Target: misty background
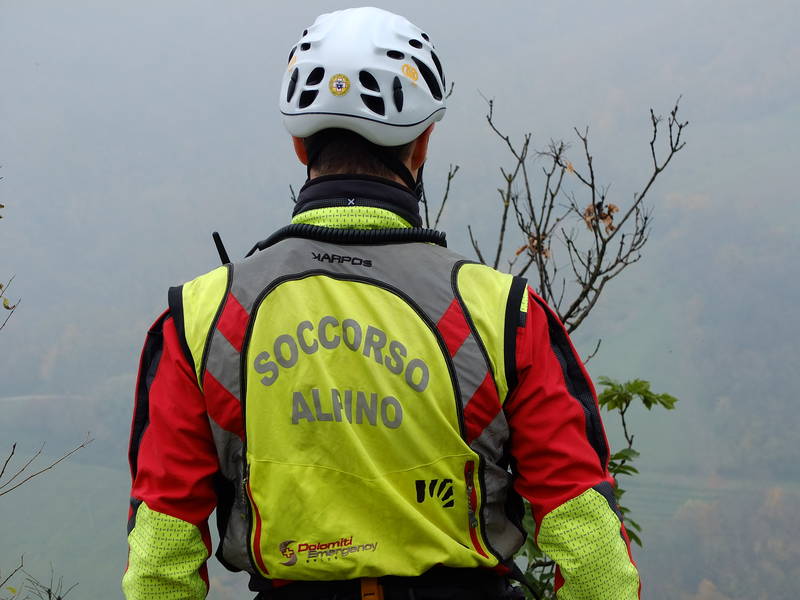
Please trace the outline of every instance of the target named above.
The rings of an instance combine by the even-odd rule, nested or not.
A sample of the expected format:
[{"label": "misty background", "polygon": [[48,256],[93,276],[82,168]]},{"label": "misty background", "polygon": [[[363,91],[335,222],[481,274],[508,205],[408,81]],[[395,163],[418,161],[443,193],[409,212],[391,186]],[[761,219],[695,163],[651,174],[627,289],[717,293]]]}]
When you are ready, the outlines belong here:
[{"label": "misty background", "polygon": [[[650,108],[665,115],[682,94],[680,115],[689,121],[686,144],[649,194],[655,223],[643,259],[611,284],[573,341],[585,356],[602,337],[600,352],[588,366],[593,377],[642,378],[680,399],[675,412],[637,410],[631,417],[642,474],[627,482],[626,502],[643,528],[644,548],[633,548],[643,576],[643,598],[698,600],[782,599],[794,597],[800,575],[800,455],[797,389],[800,283],[797,192],[800,122],[800,5],[794,0],[764,2],[681,0],[669,2],[407,2],[374,4],[403,14],[428,32],[455,88],[445,119],[435,127],[426,174],[427,193],[434,202],[443,192],[449,163],[461,165],[442,221],[451,248],[473,257],[465,227],[470,223],[485,249],[495,244],[499,215],[500,166],[512,164],[505,148],[487,127],[485,98],[495,98],[495,122],[514,138],[531,131],[538,149],[554,137],[572,141],[571,159],[582,167],[572,128],[588,125],[596,172],[611,188],[609,200],[624,207],[649,173]],[[278,88],[290,48],[318,14],[346,6],[328,2],[202,1],[0,0],[0,204],[0,279],[17,274],[10,295],[23,303],[0,334],[0,458],[16,440],[21,455],[31,455],[43,441],[54,458],[92,432],[95,442],[50,472],[0,500],[0,572],[14,567],[22,553],[28,570],[46,577],[50,563],[69,582],[80,582],[71,598],[122,598],[119,583],[126,561],[125,531],[129,484],[126,454],[135,375],[145,331],[166,305],[166,289],[218,266],[210,232],[219,229],[232,257],[237,257],[290,219],[289,184],[298,190],[305,178],[277,112]],[[246,577],[229,574],[211,559],[212,599],[243,598]],[[617,423],[605,417],[612,447],[623,445]]]}]

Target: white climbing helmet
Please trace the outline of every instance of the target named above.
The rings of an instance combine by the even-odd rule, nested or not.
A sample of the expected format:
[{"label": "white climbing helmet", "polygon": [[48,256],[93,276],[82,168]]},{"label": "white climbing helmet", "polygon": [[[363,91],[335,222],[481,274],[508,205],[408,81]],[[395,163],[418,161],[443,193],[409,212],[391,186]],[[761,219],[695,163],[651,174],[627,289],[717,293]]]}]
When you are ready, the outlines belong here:
[{"label": "white climbing helmet", "polygon": [[428,35],[403,17],[378,8],[364,7],[343,10],[319,16],[291,50],[280,93],[280,108],[285,126],[293,136],[305,138],[324,129],[337,128],[353,131],[379,146],[396,146],[408,143],[415,139],[432,123],[441,120],[445,112],[445,82],[441,64]]}]

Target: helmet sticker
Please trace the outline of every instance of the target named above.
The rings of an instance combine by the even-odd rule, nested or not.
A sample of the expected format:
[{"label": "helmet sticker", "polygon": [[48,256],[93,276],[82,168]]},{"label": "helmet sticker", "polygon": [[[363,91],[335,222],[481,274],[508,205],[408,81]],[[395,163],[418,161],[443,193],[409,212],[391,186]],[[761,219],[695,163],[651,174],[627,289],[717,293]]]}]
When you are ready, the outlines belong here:
[{"label": "helmet sticker", "polygon": [[407,64],[403,64],[402,69],[403,74],[414,82],[418,81],[419,74],[416,68],[410,64],[406,63]]},{"label": "helmet sticker", "polygon": [[347,94],[350,88],[350,79],[345,75],[340,73],[332,76],[329,82],[329,90],[333,95],[340,96]]}]

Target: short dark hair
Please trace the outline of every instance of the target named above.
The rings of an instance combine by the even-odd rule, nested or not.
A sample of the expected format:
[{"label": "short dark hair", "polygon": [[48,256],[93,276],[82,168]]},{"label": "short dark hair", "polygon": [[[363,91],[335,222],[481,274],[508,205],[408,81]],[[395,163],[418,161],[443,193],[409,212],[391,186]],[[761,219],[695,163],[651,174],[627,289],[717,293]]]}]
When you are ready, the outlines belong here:
[{"label": "short dark hair", "polygon": [[351,131],[342,129],[326,129],[303,139],[309,158],[309,165],[323,175],[346,173],[357,173],[389,178],[395,177],[395,173],[385,165],[379,156],[379,151],[393,155],[403,163],[409,158],[413,142],[399,146],[387,147],[379,147],[361,136]]}]

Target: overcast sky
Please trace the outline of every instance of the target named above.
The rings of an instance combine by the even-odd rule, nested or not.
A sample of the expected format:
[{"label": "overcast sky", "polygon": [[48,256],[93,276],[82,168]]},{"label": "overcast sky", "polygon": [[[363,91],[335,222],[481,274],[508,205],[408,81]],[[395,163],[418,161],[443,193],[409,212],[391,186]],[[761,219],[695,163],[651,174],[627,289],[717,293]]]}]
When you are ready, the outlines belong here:
[{"label": "overcast sky", "polygon": [[[754,393],[767,393],[779,413],[778,432],[798,426],[793,381],[798,362],[798,216],[795,180],[800,157],[800,51],[797,1],[545,2],[408,2],[375,4],[402,13],[428,32],[455,87],[445,119],[435,128],[426,175],[430,196],[440,196],[448,163],[461,165],[443,222],[452,248],[470,254],[465,228],[471,222],[487,246],[496,231],[498,168],[510,160],[485,123],[486,97],[495,99],[497,124],[514,137],[530,131],[538,148],[554,137],[575,141],[571,128],[589,126],[596,167],[616,203],[626,205],[648,175],[649,107],[665,114],[681,95],[681,115],[690,121],[685,148],[658,181],[651,198],[656,223],[644,259],[611,288],[575,340],[585,353],[602,337],[601,353],[590,366],[593,376],[641,377],[682,398],[676,416],[633,416],[649,434],[640,438],[643,469],[675,469],[702,449],[704,469],[713,473],[725,458],[714,455],[720,436],[706,420],[722,411],[752,410]],[[68,433],[108,426],[108,437],[125,437],[127,421],[98,424],[98,405],[129,402],[139,349],[148,325],[166,305],[166,288],[214,268],[218,262],[209,233],[218,229],[234,257],[290,219],[289,185],[302,186],[305,173],[294,157],[277,110],[278,88],[289,50],[316,15],[342,6],[328,2],[92,1],[0,0],[0,202],[6,205],[0,225],[0,278],[16,273],[12,295],[24,297],[21,307],[0,335],[0,398],[37,438],[36,419],[20,408],[50,399],[70,415]],[[122,455],[95,461],[126,469]],[[7,419],[4,436],[21,427]],[[3,548],[0,565],[11,560]]]}]

